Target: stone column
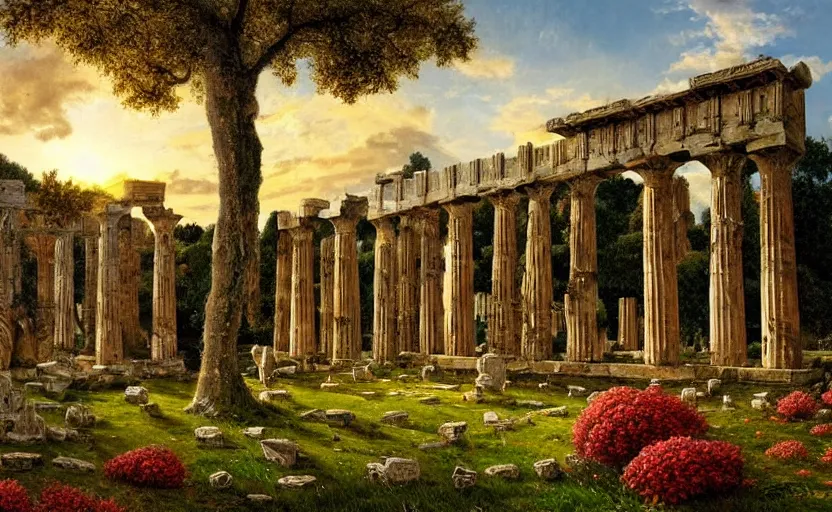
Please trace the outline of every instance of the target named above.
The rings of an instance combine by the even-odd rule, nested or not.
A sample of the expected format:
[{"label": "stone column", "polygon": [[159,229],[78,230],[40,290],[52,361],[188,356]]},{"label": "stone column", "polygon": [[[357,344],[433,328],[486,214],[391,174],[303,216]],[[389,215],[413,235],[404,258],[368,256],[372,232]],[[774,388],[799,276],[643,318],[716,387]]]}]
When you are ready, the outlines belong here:
[{"label": "stone column", "polygon": [[97,295],[97,288],[99,260],[99,241],[98,237],[85,237],[85,281],[83,302],[82,307],[85,341],[83,352],[87,354],[92,354],[95,352]]},{"label": "stone column", "polygon": [[333,312],[334,290],[334,236],[329,236],[321,240],[320,271],[321,275],[320,290],[321,301],[320,316],[320,346],[319,351],[324,353],[328,359],[333,359],[333,341],[334,319]]},{"label": "stone column", "polygon": [[516,315],[518,298],[515,274],[518,264],[516,235],[517,231],[516,210],[520,197],[517,193],[508,193],[488,197],[494,207],[494,226],[492,276],[492,299],[488,317],[489,350],[501,355],[510,356],[520,356],[520,348],[517,344],[518,339],[517,334]]},{"label": "stone column", "polygon": [[623,297],[619,299],[618,333],[618,342],[622,349],[626,351],[634,351],[638,350],[638,320],[636,298],[632,297]]},{"label": "stone column", "polygon": [[527,188],[526,192],[529,197],[525,269],[521,286],[523,322],[521,353],[524,358],[531,360],[549,360],[552,356],[552,304],[553,298],[552,281],[550,199],[555,187],[548,185],[538,185]]},{"label": "stone column", "polygon": [[596,223],[595,210],[595,192],[601,179],[595,176],[584,176],[570,182],[570,278],[564,302],[567,332],[567,360],[585,362],[602,361],[605,348],[599,341],[597,322],[597,303],[598,299]]},{"label": "stone column", "polygon": [[418,239],[418,222],[411,213],[400,216],[397,246],[398,298],[398,328],[399,351],[412,352],[420,351],[419,325],[420,319],[420,310],[419,297],[420,291],[418,263],[420,249]]},{"label": "stone column", "polygon": [[121,300],[122,341],[125,349],[139,348],[144,343],[142,329],[140,324],[138,298],[141,277],[140,260],[138,248],[144,222],[139,219],[134,219],[128,215],[120,219],[119,244],[119,252],[120,266],[119,273]]},{"label": "stone column", "polygon": [[376,231],[376,238],[374,252],[375,262],[374,285],[374,306],[373,357],[376,362],[384,362],[396,360],[398,346],[396,329],[397,281],[397,275],[395,267],[396,259],[396,246],[395,233],[389,218],[382,218],[372,221]]},{"label": "stone column", "polygon": [[64,351],[72,351],[75,347],[75,331],[74,270],[74,235],[70,232],[63,232],[57,238],[55,248],[55,264],[54,291],[55,317],[53,333],[53,342],[56,349]]},{"label": "stone column", "polygon": [[55,310],[54,296],[55,282],[55,252],[56,238],[53,234],[40,233],[28,236],[26,240],[27,245],[34,254],[37,261],[37,304],[36,333],[37,345],[35,358],[39,362],[46,362],[51,358],[53,342]]},{"label": "stone column", "polygon": [[742,255],[743,224],[741,211],[742,193],[742,171],[746,162],[745,155],[734,153],[717,153],[699,159],[712,173],[711,188],[710,279],[710,331],[711,365],[743,367],[747,360],[747,350]]},{"label": "stone column", "polygon": [[424,354],[444,354],[443,330],[442,321],[444,314],[442,299],[443,273],[443,251],[440,237],[439,216],[439,209],[424,209],[419,211],[421,238],[420,297],[419,322],[419,351]]},{"label": "stone column", "polygon": [[361,359],[361,327],[360,304],[360,287],[358,277],[356,226],[359,219],[357,216],[341,216],[330,219],[335,228],[334,250],[333,297],[333,360],[355,361]]},{"label": "stone column", "polygon": [[445,256],[446,272],[444,278],[444,284],[445,354],[453,356],[475,356],[475,342],[473,303],[473,276],[474,272],[473,251],[473,204],[465,202],[442,205],[449,214],[448,227],[448,237],[445,248]]},{"label": "stone column", "polygon": [[662,160],[638,171],[644,179],[643,208],[643,226],[644,248],[643,252],[645,329],[644,340],[645,363],[653,365],[678,365],[680,351],[677,273],[675,251],[675,239],[673,231],[673,216],[672,195],[673,173],[680,164]]},{"label": "stone column", "polygon": [[289,353],[290,357],[304,357],[316,354],[315,323],[313,230],[310,220],[300,219],[301,225],[291,230],[292,242],[292,266],[290,324]]},{"label": "stone column", "polygon": [[[16,227],[14,221],[15,211],[11,209],[0,208],[0,263],[2,267],[0,271],[0,371],[9,369],[14,350],[15,334],[14,318],[12,308],[15,295],[14,279],[12,270],[14,249],[13,239],[14,235],[13,231]],[[19,259],[19,245],[16,257]]]},{"label": "stone column", "polygon": [[762,362],[764,368],[797,369],[802,368],[802,352],[798,303],[792,191],[792,170],[799,156],[784,148],[779,150],[749,155],[757,165],[761,180],[760,203],[761,269],[760,289],[761,293]]},{"label": "stone column", "polygon": [[96,324],[96,363],[100,365],[114,365],[123,363],[124,349],[123,345],[120,294],[122,283],[120,279],[119,238],[119,222],[122,217],[129,215],[131,207],[119,204],[110,204],[98,217],[100,225],[98,281]]},{"label": "stone column", "polygon": [[[286,230],[279,230],[278,235],[276,254],[276,277],[274,330],[273,347],[274,351],[288,353],[290,345],[290,331],[292,284],[292,238],[290,232]],[[321,316],[322,320],[321,329],[321,348],[325,348],[323,336],[325,324],[323,322],[323,305],[325,301],[323,282],[323,265],[321,266],[322,278],[321,293],[322,301]]]},{"label": "stone column", "polygon": [[153,288],[153,330],[151,338],[151,360],[156,361],[165,361],[175,358],[177,354],[176,285],[175,241],[173,235],[174,229],[183,216],[174,214],[172,210],[161,207],[144,207],[143,214],[153,224],[155,235]]}]

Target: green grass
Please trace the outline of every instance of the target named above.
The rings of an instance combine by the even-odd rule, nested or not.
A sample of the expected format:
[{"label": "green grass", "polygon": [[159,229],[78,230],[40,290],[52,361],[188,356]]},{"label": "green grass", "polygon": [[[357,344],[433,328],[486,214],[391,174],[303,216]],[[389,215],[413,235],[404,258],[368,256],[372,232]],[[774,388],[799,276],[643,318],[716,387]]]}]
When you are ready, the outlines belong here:
[{"label": "green grass", "polygon": [[[34,494],[50,481],[59,480],[117,500],[132,511],[228,511],[267,510],[390,511],[634,511],[646,509],[639,499],[619,485],[616,475],[603,475],[584,487],[574,478],[552,483],[540,482],[532,470],[533,461],[553,457],[562,462],[571,451],[571,425],[585,404],[585,399],[566,397],[565,384],[578,383],[597,391],[615,384],[598,380],[552,379],[550,390],[539,391],[537,381],[517,379],[502,397],[490,396],[483,405],[461,401],[461,393],[471,389],[471,375],[460,378],[461,392],[435,391],[420,382],[351,383],[347,376],[336,376],[343,384],[335,391],[322,391],[318,387],[325,377],[319,374],[279,380],[271,388],[290,390],[292,399],[233,420],[217,421],[186,415],[181,410],[189,403],[194,384],[163,381],[145,381],[153,401],[159,403],[166,417],[151,419],[123,400],[123,391],[73,392],[63,401],[88,403],[100,419],[90,444],[65,443],[36,446],[3,446],[3,451],[23,450],[41,452],[48,464],[32,472],[8,476],[21,480]],[[756,487],[697,501],[677,510],[701,511],[785,511],[832,510],[828,490],[821,482],[832,479],[832,468],[824,468],[816,460],[830,443],[808,435],[810,423],[778,424],[748,406],[752,393],[766,388],[782,395],[789,390],[736,385],[723,390],[733,396],[739,410],[732,413],[720,413],[721,396],[700,404],[713,428],[708,436],[742,445],[747,461],[747,475],[758,480]],[[184,490],[141,490],[107,481],[101,471],[104,462],[121,452],[151,444],[164,444],[178,453],[192,474]],[[423,475],[418,483],[393,488],[366,481],[365,465],[384,456],[400,456],[418,459]],[[570,418],[534,417],[534,424],[518,426],[516,430],[499,434],[482,424],[482,413],[493,409],[502,418],[521,416],[530,409],[513,406],[511,399],[537,399],[551,406],[567,405]],[[265,426],[267,437],[288,438],[298,443],[304,456],[292,470],[265,461],[258,442],[241,435],[244,426]],[[812,459],[801,464],[774,463],[762,453],[777,440],[801,439],[811,451]],[[356,413],[358,420],[347,429],[298,420],[299,413],[312,408],[346,408]],[[417,445],[438,440],[436,431],[440,423],[464,419],[470,427],[460,446],[422,452]],[[236,448],[213,450],[197,448],[192,430],[203,425],[218,425]],[[48,462],[57,455],[77,457],[97,463],[99,470],[92,475],[75,475],[51,467]],[[482,472],[487,466],[513,462],[521,468],[520,482],[505,482],[487,478]],[[457,464],[480,472],[477,487],[462,492],[454,490],[450,476]],[[289,474],[311,474],[318,478],[315,489],[279,490],[276,479]],[[234,476],[233,488],[223,491],[211,490],[207,483],[209,474],[224,469]],[[384,411],[403,410],[410,412],[410,423],[400,426],[381,425],[378,421]],[[267,507],[249,505],[244,497],[251,492],[274,495],[275,503]],[[440,406],[419,405],[418,398],[430,394],[441,397]],[[50,425],[63,423],[61,413],[44,413]],[[804,468],[814,472],[811,478],[800,478],[793,473]],[[368,399],[357,395],[362,391],[377,391],[378,397]],[[263,388],[257,381],[248,380],[255,394]],[[389,397],[390,390],[413,394]],[[665,388],[677,394],[682,386]]]}]

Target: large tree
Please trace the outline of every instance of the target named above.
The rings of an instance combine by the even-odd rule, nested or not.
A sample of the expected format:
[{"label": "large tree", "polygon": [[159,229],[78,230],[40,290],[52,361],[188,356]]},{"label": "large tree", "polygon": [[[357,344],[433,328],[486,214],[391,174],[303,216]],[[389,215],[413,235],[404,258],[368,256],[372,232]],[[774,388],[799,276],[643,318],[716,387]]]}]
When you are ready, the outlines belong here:
[{"label": "large tree", "polygon": [[261,182],[261,145],[254,125],[259,112],[255,92],[260,74],[268,68],[288,87],[296,81],[298,62],[306,62],[318,91],[351,102],[366,94],[395,91],[401,77],[417,78],[421,62],[433,58],[438,66],[449,66],[455,59],[467,59],[475,47],[474,22],[466,18],[460,0],[155,0],[133,1],[101,0],[3,0],[0,4],[0,27],[10,42],[51,40],[80,62],[95,66],[114,83],[114,92],[123,98],[126,106],[155,113],[176,109],[180,101],[176,88],[189,82],[204,99],[219,171],[220,207],[213,242],[212,288],[206,306],[203,358],[197,389],[189,411],[197,413],[225,413],[236,407],[246,407],[254,402],[240,375],[236,363],[236,340],[241,320],[245,271],[257,242],[258,193]]}]

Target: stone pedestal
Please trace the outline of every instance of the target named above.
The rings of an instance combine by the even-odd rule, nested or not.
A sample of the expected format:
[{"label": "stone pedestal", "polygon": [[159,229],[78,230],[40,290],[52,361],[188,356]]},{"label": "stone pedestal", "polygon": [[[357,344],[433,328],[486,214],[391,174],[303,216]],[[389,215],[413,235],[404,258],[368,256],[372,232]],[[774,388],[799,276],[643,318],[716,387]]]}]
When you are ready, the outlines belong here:
[{"label": "stone pedestal", "polygon": [[397,332],[396,334],[397,275],[395,267],[396,259],[396,241],[394,229],[389,219],[383,218],[373,221],[376,232],[374,252],[375,260],[374,291],[373,359],[378,362],[394,361],[398,353]]},{"label": "stone pedestal", "polygon": [[710,169],[712,175],[711,186],[710,282],[710,331],[711,365],[743,367],[747,360],[747,350],[742,255],[743,224],[741,211],[742,193],[742,171],[746,162],[745,155],[734,153],[718,153],[701,159],[702,163]]},{"label": "stone pedestal", "polygon": [[411,213],[400,217],[397,245],[398,300],[398,319],[397,326],[399,343],[398,348],[399,352],[419,352],[420,292],[418,262],[420,251],[418,221]]},{"label": "stone pedestal", "polygon": [[129,215],[131,207],[119,204],[109,204],[103,213],[98,215],[100,226],[97,305],[96,320],[96,365],[111,365],[120,364],[123,360],[122,324],[120,302],[120,292],[122,285],[120,278],[119,235],[119,222],[123,216]]},{"label": "stone pedestal", "polygon": [[85,273],[84,294],[82,306],[83,323],[85,340],[84,353],[92,353],[95,349],[95,343],[97,299],[99,256],[99,241],[98,237],[85,237]]},{"label": "stone pedestal", "polygon": [[451,356],[474,356],[475,340],[473,306],[473,276],[474,272],[473,251],[473,203],[450,203],[443,206],[449,214],[448,227],[448,236],[445,248],[445,270],[443,296],[445,324],[444,336],[445,344],[445,354]]},{"label": "stone pedestal", "polygon": [[567,360],[577,362],[602,361],[605,347],[599,342],[597,326],[597,303],[598,299],[596,226],[595,211],[595,192],[601,179],[595,176],[585,176],[570,182],[570,279],[567,293],[564,300],[567,332]]},{"label": "stone pedestal", "polygon": [[526,192],[529,197],[525,270],[521,287],[523,318],[521,352],[526,359],[535,360],[549,360],[552,356],[552,302],[553,298],[552,287],[550,201],[554,186],[538,186],[527,188]]},{"label": "stone pedestal", "polygon": [[292,268],[290,324],[289,353],[290,357],[303,357],[312,355],[316,352],[315,333],[314,269],[313,230],[310,221],[301,218],[301,225],[291,230],[292,244]]},{"label": "stone pedestal", "polygon": [[73,249],[74,235],[69,232],[59,234],[55,246],[55,262],[54,293],[55,315],[53,338],[54,348],[65,351],[72,351],[75,347],[75,336],[74,265],[74,254]]},{"label": "stone pedestal", "polygon": [[518,264],[517,251],[516,210],[520,197],[516,192],[488,197],[494,206],[494,233],[493,244],[491,305],[488,317],[489,350],[501,355],[520,356],[519,340],[516,322],[517,318],[518,298],[515,276]]},{"label": "stone pedestal", "polygon": [[342,215],[330,220],[335,228],[334,252],[333,299],[333,360],[359,360],[361,356],[361,333],[360,288],[358,277],[358,269],[356,233],[356,225],[361,215]]},{"label": "stone pedestal", "polygon": [[419,212],[421,239],[421,250],[419,338],[420,353],[425,354],[444,354],[443,325],[442,320],[444,316],[442,300],[443,272],[443,251],[440,236],[438,209],[426,209]]},{"label": "stone pedestal", "polygon": [[51,358],[53,341],[55,306],[54,300],[55,272],[55,251],[56,237],[51,234],[38,233],[27,237],[26,242],[28,247],[34,254],[37,261],[37,290],[36,347],[34,351],[36,362],[46,362]]},{"label": "stone pedestal", "polygon": [[173,213],[171,209],[144,207],[143,212],[146,218],[153,224],[155,235],[153,289],[153,330],[151,340],[151,360],[156,361],[163,361],[173,359],[177,354],[176,286],[176,262],[175,241],[173,236],[174,228],[182,217]]},{"label": "stone pedestal", "polygon": [[[276,258],[276,272],[275,307],[273,349],[277,352],[289,353],[290,341],[291,297],[292,287],[292,239],[290,233],[282,229],[278,234]],[[321,348],[323,349],[330,344],[324,345],[324,317],[323,305],[325,301],[323,290],[323,280],[324,268],[322,264],[321,270],[322,278],[321,295],[322,299],[321,318]],[[329,321],[329,328],[330,338],[326,341],[331,341],[331,321]],[[323,244],[322,245],[322,263],[323,263]]]},{"label": "stone pedestal", "polygon": [[800,324],[798,302],[792,192],[792,170],[798,156],[785,148],[780,150],[749,155],[757,165],[761,179],[760,202],[761,269],[760,289],[761,295],[762,361],[764,368],[789,369],[798,369],[802,367],[802,348],[800,338]]},{"label": "stone pedestal", "polygon": [[678,365],[680,349],[677,274],[673,228],[672,190],[673,174],[679,163],[661,161],[639,171],[644,180],[643,207],[643,226],[644,248],[643,254],[644,280],[645,339],[644,344],[645,363],[653,365]]},{"label": "stone pedestal", "polygon": [[638,334],[639,325],[636,298],[633,297],[619,298],[618,335],[618,342],[622,350],[627,351],[634,351],[638,350],[639,332]]}]

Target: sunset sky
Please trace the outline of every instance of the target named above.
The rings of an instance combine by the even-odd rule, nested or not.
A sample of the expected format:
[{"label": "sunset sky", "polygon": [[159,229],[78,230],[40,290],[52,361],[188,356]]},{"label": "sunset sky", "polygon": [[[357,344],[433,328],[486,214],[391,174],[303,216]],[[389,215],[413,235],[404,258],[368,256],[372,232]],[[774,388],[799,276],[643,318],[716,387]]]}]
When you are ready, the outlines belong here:
[{"label": "sunset sky", "polygon": [[[746,61],[762,54],[780,58],[787,66],[803,59],[813,71],[815,83],[807,92],[807,127],[809,135],[832,137],[832,0],[465,0],[467,12],[476,19],[481,46],[472,62],[441,70],[425,62],[419,80],[403,82],[397,94],[371,97],[349,107],[330,97],[317,95],[305,76],[293,89],[285,89],[266,73],[259,84],[260,115],[258,129],[264,146],[261,221],[274,209],[296,209],[300,198],[367,192],[376,173],[400,168],[412,151],[423,151],[437,167],[505,151],[512,156],[521,142],[546,143],[555,139],[543,129],[544,120],[619,99],[685,88],[688,77]],[[168,205],[192,221],[207,224],[216,221],[216,168],[203,107],[188,100],[178,112],[156,118],[124,109],[92,68],[76,68],[53,47],[6,47],[0,41],[0,151],[35,173],[55,168],[62,177],[102,184],[124,176],[168,181]],[[696,164],[682,169],[691,182],[694,209],[698,211],[709,204],[708,172]]]}]

